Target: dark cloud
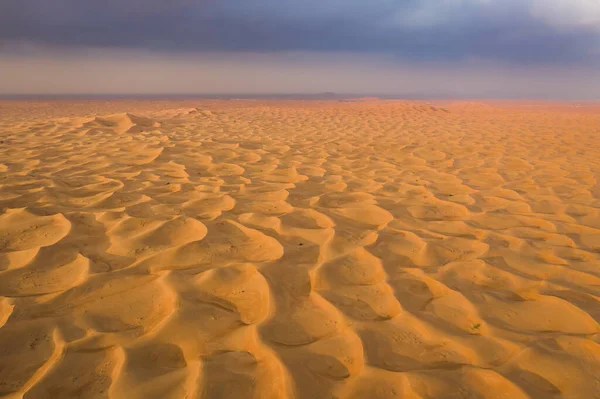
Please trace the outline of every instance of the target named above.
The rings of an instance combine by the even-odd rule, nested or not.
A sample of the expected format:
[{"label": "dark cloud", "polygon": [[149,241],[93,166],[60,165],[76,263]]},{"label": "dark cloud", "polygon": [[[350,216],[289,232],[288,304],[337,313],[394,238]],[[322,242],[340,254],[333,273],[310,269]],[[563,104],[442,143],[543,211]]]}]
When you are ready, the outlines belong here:
[{"label": "dark cloud", "polygon": [[161,0],[1,0],[0,5],[0,40],[7,42],[21,41],[54,46],[93,46],[193,52],[259,52],[304,51],[382,53],[404,60],[446,60],[479,59],[517,64],[600,64],[600,7],[590,0],[305,0]]}]

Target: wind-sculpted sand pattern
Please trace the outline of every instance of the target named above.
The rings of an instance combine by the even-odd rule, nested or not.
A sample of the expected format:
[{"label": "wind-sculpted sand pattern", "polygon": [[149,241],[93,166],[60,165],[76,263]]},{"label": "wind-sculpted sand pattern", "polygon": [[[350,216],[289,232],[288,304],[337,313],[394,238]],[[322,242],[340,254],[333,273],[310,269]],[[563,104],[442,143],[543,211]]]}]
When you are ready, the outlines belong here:
[{"label": "wind-sculpted sand pattern", "polygon": [[177,103],[0,103],[0,396],[12,398],[424,398],[600,398],[600,108],[560,105],[380,102],[187,102]]}]

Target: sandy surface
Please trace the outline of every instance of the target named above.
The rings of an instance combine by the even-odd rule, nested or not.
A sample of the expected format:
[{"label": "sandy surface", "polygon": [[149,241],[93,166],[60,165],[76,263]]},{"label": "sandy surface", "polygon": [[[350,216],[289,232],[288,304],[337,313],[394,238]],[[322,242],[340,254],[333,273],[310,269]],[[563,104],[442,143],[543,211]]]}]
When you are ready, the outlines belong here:
[{"label": "sandy surface", "polygon": [[73,103],[63,102],[0,102],[0,396],[14,398],[379,398],[600,398],[600,106],[523,103],[297,102],[208,101],[155,102],[103,101]]}]

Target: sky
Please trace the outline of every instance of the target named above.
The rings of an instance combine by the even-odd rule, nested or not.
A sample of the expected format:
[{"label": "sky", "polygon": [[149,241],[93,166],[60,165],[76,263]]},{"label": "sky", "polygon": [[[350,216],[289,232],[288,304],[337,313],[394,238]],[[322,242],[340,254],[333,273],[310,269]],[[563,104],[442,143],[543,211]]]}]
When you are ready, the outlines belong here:
[{"label": "sky", "polygon": [[332,92],[392,95],[414,94],[432,96],[581,99],[600,99],[600,0],[206,0],[0,0],[0,94],[167,94],[298,93]]}]

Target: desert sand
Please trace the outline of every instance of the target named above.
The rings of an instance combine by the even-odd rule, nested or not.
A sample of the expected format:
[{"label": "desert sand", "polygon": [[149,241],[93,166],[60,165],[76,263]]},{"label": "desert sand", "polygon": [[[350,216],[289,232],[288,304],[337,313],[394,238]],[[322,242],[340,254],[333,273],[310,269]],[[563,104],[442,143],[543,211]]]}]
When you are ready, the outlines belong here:
[{"label": "desert sand", "polygon": [[10,398],[341,398],[570,398],[600,398],[600,106],[550,103],[361,101],[95,101],[0,101],[0,396]]}]

